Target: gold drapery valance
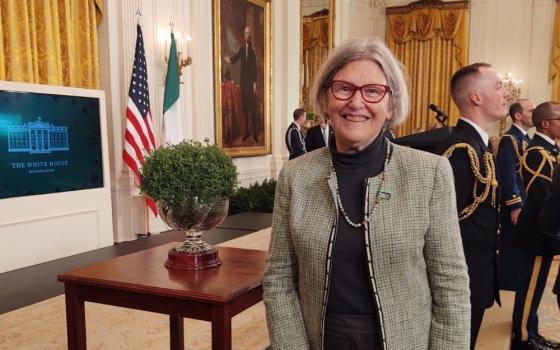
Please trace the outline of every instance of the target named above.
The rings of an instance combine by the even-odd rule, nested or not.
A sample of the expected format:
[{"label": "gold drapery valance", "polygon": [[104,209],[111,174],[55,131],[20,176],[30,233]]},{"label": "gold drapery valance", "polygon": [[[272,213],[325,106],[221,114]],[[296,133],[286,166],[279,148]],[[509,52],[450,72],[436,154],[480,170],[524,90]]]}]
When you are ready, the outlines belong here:
[{"label": "gold drapery valance", "polygon": [[328,55],[329,47],[329,15],[325,16],[307,16],[303,17],[302,32],[302,98],[303,108],[310,112],[309,98],[308,95],[315,78],[316,73]]},{"label": "gold drapery valance", "polygon": [[465,4],[461,3],[454,3],[454,8],[443,8],[437,5],[426,7],[414,6],[406,11],[395,12],[388,9],[387,43],[389,47],[403,64],[408,72],[411,97],[411,117],[397,129],[398,136],[403,136],[428,129],[437,125],[433,112],[429,111],[428,106],[432,103],[447,111],[450,117],[449,125],[454,125],[458,118],[458,112],[456,107],[452,102],[450,91],[450,80],[453,73],[460,68],[466,65],[468,60],[468,11]]},{"label": "gold drapery valance", "polygon": [[560,3],[557,1],[553,35],[553,39],[551,53],[551,60],[549,70],[549,79],[551,86],[552,90],[551,95],[551,100],[554,101],[560,102]]},{"label": "gold drapery valance", "polygon": [[0,5],[0,80],[4,80],[88,88],[99,88],[97,37],[97,28],[102,16],[102,0],[1,0]]}]

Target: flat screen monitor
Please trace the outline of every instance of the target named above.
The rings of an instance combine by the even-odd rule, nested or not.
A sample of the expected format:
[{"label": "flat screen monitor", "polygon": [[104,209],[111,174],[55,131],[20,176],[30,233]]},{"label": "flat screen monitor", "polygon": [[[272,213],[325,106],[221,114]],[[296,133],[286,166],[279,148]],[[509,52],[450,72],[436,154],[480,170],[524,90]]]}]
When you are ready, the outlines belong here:
[{"label": "flat screen monitor", "polygon": [[78,96],[0,89],[0,199],[99,188],[104,186],[103,158],[100,107],[100,99],[95,97]]}]

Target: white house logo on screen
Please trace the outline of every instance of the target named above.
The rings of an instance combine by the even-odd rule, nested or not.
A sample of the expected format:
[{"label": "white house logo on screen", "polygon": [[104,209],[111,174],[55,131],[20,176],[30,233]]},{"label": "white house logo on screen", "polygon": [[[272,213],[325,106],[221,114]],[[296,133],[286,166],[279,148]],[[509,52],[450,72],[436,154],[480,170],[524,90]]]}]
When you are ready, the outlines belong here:
[{"label": "white house logo on screen", "polygon": [[40,117],[35,121],[22,124],[24,125],[7,126],[8,136],[8,152],[27,152],[31,154],[41,153],[42,154],[60,151],[69,151],[68,136],[68,126],[58,126],[42,121]]}]

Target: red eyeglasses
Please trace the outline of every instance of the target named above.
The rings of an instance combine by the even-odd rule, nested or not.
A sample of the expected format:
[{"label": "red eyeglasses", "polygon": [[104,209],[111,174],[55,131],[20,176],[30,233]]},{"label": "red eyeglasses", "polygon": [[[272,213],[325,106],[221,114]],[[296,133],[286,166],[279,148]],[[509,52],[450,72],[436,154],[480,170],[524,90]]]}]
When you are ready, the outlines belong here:
[{"label": "red eyeglasses", "polygon": [[359,89],[363,99],[367,102],[372,103],[377,103],[383,100],[386,94],[392,92],[390,87],[386,85],[380,84],[368,84],[360,86],[357,86],[349,82],[339,80],[335,80],[328,84],[334,97],[339,100],[350,100]]}]

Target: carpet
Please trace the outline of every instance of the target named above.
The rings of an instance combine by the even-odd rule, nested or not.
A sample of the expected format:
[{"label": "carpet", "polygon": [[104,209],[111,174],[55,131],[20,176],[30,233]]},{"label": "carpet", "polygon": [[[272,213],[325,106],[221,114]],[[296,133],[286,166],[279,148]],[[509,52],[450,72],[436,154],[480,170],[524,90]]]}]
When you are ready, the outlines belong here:
[{"label": "carpet", "polygon": [[[154,313],[92,303],[86,303],[86,324],[88,349],[169,349],[168,316]],[[0,349],[5,350],[24,349],[51,350],[66,349],[66,328],[64,296],[61,295],[30,306],[0,315]],[[486,312],[476,350],[496,350],[509,349],[511,329],[511,314],[513,306],[513,292],[502,292],[502,308],[495,306]],[[264,308],[261,302],[234,317],[232,321],[232,349],[257,350],[264,349],[269,343]],[[559,261],[555,261],[542,302],[540,310],[540,326],[542,334],[553,339],[560,340],[560,315],[551,289]],[[184,319],[185,349],[211,349],[211,331],[209,322]],[[267,250],[270,237],[270,229],[266,229],[220,244],[223,246]]]}]

